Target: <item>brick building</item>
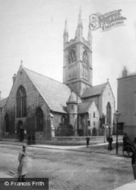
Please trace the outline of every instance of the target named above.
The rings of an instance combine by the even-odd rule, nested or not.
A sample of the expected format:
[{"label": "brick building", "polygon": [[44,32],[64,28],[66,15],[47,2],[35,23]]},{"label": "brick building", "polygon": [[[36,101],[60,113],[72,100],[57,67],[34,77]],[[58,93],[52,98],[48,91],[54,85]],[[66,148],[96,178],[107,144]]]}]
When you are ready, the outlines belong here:
[{"label": "brick building", "polygon": [[[65,21],[65,26],[63,38],[64,40],[64,50],[63,73],[63,83],[61,83],[52,79],[25,68],[21,65],[17,73],[13,78],[13,84],[10,93],[4,106],[5,110],[3,114],[4,122],[3,120],[4,129],[3,134],[9,136],[19,137],[20,140],[24,140],[25,136],[35,138],[37,142],[43,142],[51,139],[57,135],[98,135],[103,120],[109,127],[113,128],[113,115],[115,108],[115,100],[109,81],[103,84],[93,86],[92,81],[92,75],[93,71],[92,66],[92,49],[91,47],[92,43],[91,30],[88,31],[88,38],[86,41],[83,36],[83,28],[81,16],[81,11],[79,15],[77,28],[75,38],[69,41],[68,38],[67,24]],[[72,133],[69,133],[70,129]]]},{"label": "brick building", "polygon": [[123,128],[124,128],[124,132],[127,133],[130,138],[133,139],[136,137],[136,73],[127,74],[129,73],[125,67],[122,73],[122,78],[121,76],[118,80],[118,95],[117,99],[118,105],[117,105],[119,113],[120,111],[119,123],[122,124]]}]

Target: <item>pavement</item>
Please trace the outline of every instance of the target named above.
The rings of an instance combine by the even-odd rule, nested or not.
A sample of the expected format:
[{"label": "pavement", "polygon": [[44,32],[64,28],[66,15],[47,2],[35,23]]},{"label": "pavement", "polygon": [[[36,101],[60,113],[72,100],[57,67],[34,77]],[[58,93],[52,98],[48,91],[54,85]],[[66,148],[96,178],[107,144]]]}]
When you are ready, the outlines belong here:
[{"label": "pavement", "polygon": [[0,178],[12,178],[12,177],[9,173],[5,173],[4,171],[0,171]]},{"label": "pavement", "polygon": [[132,182],[126,184],[119,187],[113,190],[136,190],[136,181],[132,181]]},{"label": "pavement", "polygon": [[[86,145],[70,146],[66,146],[54,145],[38,144],[34,144],[36,145],[31,145],[27,147],[40,148],[46,148],[53,149],[68,150],[75,150],[79,151],[81,149],[86,147]],[[136,181],[132,181],[132,182],[125,184],[119,187],[114,189],[115,190],[136,190]],[[10,172],[8,173],[3,172],[5,171],[0,171],[0,178],[13,178],[13,175],[10,174]],[[12,146],[13,145],[21,146],[25,143],[13,142],[15,141],[10,142],[10,144],[5,141],[0,141],[0,144],[7,144]],[[107,143],[100,143],[94,144],[90,144],[89,147],[96,147],[105,146],[109,143],[105,142]],[[113,144],[115,144],[114,142]]]}]

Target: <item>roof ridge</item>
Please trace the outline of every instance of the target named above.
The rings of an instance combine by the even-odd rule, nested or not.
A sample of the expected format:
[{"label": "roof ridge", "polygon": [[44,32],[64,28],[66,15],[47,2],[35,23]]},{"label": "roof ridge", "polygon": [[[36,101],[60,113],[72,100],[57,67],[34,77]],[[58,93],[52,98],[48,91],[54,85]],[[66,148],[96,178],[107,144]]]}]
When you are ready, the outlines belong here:
[{"label": "roof ridge", "polygon": [[93,86],[91,87],[98,87],[96,86],[106,85],[107,83],[108,82],[104,83]]},{"label": "roof ridge", "polygon": [[57,82],[66,86],[65,84],[61,82],[56,80],[57,79],[53,79],[49,77],[37,72],[32,70],[25,67],[22,68],[26,70],[27,70],[36,74],[40,75],[44,77],[52,80]]},{"label": "roof ridge", "polygon": [[0,101],[3,101],[9,98],[7,96],[6,98],[2,98]]}]

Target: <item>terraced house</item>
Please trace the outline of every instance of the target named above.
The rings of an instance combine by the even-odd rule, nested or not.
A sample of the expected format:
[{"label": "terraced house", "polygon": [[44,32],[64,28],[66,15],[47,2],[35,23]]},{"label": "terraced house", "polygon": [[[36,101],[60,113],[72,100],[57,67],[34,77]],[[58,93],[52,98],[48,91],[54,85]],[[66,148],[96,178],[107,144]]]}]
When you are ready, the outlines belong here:
[{"label": "terraced house", "polygon": [[76,31],[75,38],[71,40],[68,39],[67,22],[65,22],[65,27],[63,36],[64,44],[63,76],[63,83],[57,81],[25,68],[21,65],[17,73],[13,78],[13,85],[9,95],[4,104],[0,100],[0,104],[3,109],[1,113],[1,129],[3,137],[10,136],[22,140],[29,137],[34,139],[38,142],[43,142],[47,140],[50,140],[56,136],[61,135],[67,136],[70,135],[78,135],[82,136],[87,135],[99,135],[102,125],[103,120],[112,130],[113,124],[113,114],[115,110],[115,100],[109,81],[106,81],[106,83],[95,86],[93,86],[92,80],[93,76],[92,59],[92,38],[90,29],[88,27],[88,40],[84,39],[83,34],[83,28],[81,16],[81,11],[78,18],[78,23]]}]

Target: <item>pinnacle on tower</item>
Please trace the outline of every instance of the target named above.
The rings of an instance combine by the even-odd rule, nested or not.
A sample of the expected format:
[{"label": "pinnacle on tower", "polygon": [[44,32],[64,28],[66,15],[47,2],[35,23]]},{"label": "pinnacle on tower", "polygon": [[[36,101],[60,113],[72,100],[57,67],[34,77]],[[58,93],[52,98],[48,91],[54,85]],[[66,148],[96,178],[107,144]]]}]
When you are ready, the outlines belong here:
[{"label": "pinnacle on tower", "polygon": [[63,37],[64,39],[64,43],[67,42],[68,42],[68,33],[67,24],[67,20],[65,20],[65,24]]},{"label": "pinnacle on tower", "polygon": [[92,40],[92,35],[90,27],[88,25],[88,41],[91,46]]},{"label": "pinnacle on tower", "polygon": [[64,34],[67,34],[68,35],[67,22],[67,20],[65,20],[65,23]]},{"label": "pinnacle on tower", "polygon": [[81,7],[79,11],[78,22],[78,29],[79,27],[83,28],[82,21],[82,20],[81,16],[82,18]]},{"label": "pinnacle on tower", "polygon": [[81,9],[80,7],[78,19],[78,23],[76,33],[76,37],[80,38],[81,37],[83,36],[83,28],[81,14]]}]

